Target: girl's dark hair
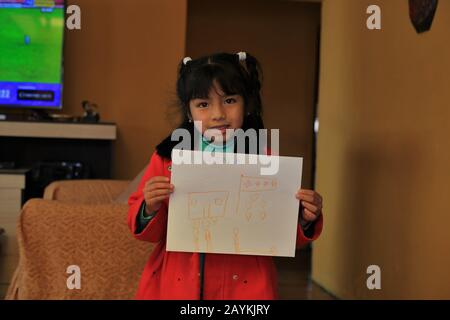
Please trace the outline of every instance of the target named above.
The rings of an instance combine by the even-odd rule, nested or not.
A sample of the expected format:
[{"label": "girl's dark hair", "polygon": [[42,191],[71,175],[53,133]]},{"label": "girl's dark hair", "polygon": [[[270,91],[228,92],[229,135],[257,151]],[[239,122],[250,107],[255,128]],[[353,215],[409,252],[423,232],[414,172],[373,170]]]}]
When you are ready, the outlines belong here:
[{"label": "girl's dark hair", "polygon": [[[242,96],[244,100],[244,119],[242,127],[244,131],[248,129],[255,129],[258,134],[258,129],[264,129],[262,118],[262,106],[260,94],[262,71],[259,62],[251,55],[247,53],[245,60],[240,61],[238,54],[218,53],[185,62],[181,61],[178,70],[178,78],[176,86],[177,97],[182,117],[181,123],[177,129],[187,129],[191,135],[191,139],[193,140],[194,126],[194,122],[189,122],[190,112],[189,104],[190,100],[200,98],[208,98],[210,90],[213,86],[216,81],[222,90],[227,95],[233,95],[237,94]],[[156,147],[158,155],[170,159],[172,150],[180,141],[171,141],[171,134]],[[192,142],[192,150],[194,147],[194,140]],[[249,148],[246,147],[247,152]]]}]

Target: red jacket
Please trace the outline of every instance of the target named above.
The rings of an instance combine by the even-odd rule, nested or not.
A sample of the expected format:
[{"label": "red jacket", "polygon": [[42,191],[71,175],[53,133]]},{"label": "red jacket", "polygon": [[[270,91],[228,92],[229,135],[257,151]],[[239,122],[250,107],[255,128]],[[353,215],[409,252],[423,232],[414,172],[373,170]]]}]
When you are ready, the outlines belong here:
[{"label": "red jacket", "polygon": [[[170,178],[171,161],[160,156],[156,152],[152,155],[150,163],[145,172],[136,192],[131,195],[129,201],[128,224],[135,239],[157,243],[143,271],[136,297],[138,299],[183,299],[190,300],[199,299],[200,285],[199,272],[200,268],[199,253],[171,252],[166,251],[166,241],[168,200],[165,200],[159,211],[140,234],[136,234],[136,220],[141,205],[144,199],[142,190],[146,181],[154,176],[165,176]],[[238,255],[226,254],[205,254],[203,299],[277,299],[277,279],[275,266],[272,257],[268,256]],[[300,226],[297,231],[297,246],[302,246],[316,239],[321,233],[323,221],[321,216],[314,224],[314,236],[306,239]]]}]

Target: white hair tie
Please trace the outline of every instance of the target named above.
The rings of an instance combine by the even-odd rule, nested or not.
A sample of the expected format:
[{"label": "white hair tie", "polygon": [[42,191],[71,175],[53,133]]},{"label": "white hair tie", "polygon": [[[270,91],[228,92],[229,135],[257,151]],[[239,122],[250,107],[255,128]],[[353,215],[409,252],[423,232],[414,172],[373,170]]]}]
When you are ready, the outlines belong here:
[{"label": "white hair tie", "polygon": [[238,52],[237,54],[239,57],[239,61],[245,61],[246,59],[246,52]]},{"label": "white hair tie", "polygon": [[189,57],[185,57],[183,60],[183,64],[185,65],[190,61],[193,59]]}]

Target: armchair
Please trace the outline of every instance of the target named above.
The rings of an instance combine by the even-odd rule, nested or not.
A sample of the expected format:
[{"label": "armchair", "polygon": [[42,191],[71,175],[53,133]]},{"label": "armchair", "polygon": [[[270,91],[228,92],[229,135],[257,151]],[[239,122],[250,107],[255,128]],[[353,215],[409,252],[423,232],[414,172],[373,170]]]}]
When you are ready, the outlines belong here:
[{"label": "armchair", "polygon": [[[30,199],[23,207],[17,227],[19,250],[19,264],[12,279],[5,299],[133,299],[142,270],[153,248],[153,244],[136,241],[131,235],[126,222],[128,207],[125,201],[114,201],[129,185],[131,181],[103,180],[73,180],[54,182],[46,188],[43,199]],[[68,266],[79,266],[81,283],[80,289],[69,289],[67,283],[72,273],[68,273]]]}]

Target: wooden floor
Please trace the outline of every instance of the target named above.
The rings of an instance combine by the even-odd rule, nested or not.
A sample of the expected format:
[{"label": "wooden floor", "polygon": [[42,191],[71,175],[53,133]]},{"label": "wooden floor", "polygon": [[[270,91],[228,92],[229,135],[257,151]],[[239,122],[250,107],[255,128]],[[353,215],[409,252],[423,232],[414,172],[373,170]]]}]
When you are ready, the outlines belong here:
[{"label": "wooden floor", "polygon": [[285,300],[331,300],[336,298],[325,291],[310,279],[311,269],[311,249],[307,248],[296,252],[296,258],[283,258],[279,257],[274,259],[278,270],[279,292],[279,298]]}]

